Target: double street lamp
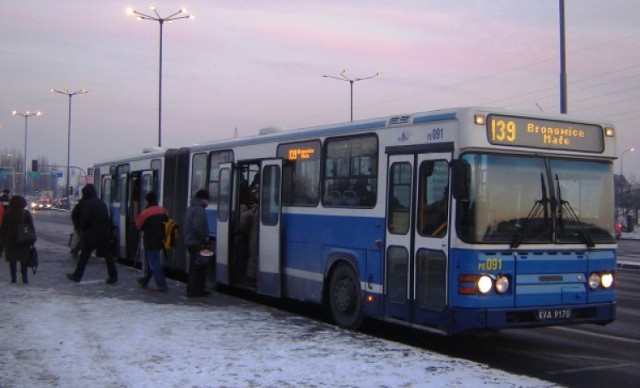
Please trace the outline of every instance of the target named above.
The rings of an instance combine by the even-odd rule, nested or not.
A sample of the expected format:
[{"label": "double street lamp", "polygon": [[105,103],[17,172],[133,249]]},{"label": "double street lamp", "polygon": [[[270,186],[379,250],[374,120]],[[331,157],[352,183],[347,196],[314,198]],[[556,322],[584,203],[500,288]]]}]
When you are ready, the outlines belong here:
[{"label": "double street lamp", "polygon": [[158,147],[161,147],[161,127],[162,115],[161,111],[162,105],[162,62],[163,24],[166,22],[170,22],[181,19],[193,19],[194,16],[188,14],[185,8],[181,9],[174,13],[166,17],[161,17],[157,11],[156,6],[151,6],[150,8],[156,16],[148,15],[137,11],[132,8],[127,8],[127,13],[131,15],[135,15],[138,20],[147,20],[159,22],[160,31],[159,50],[159,77],[158,118]]},{"label": "double street lamp", "polygon": [[353,121],[353,83],[374,78],[382,75],[382,72],[378,72],[372,76],[361,78],[350,78],[346,75],[348,72],[348,68],[346,68],[340,73],[340,77],[328,75],[324,75],[321,77],[335,79],[341,81],[345,81],[350,83],[351,107],[351,121]]},{"label": "double street lamp", "polygon": [[25,129],[24,152],[24,166],[23,189],[23,195],[26,195],[27,189],[27,151],[28,129],[28,118],[32,116],[39,116],[42,114],[40,111],[32,112],[28,111],[24,112],[19,112],[15,110],[12,113],[12,115],[19,115],[24,117],[25,121]]},{"label": "double street lamp", "polygon": [[65,190],[67,198],[67,209],[70,209],[70,149],[71,125],[71,117],[72,97],[75,95],[87,94],[89,91],[82,89],[73,92],[69,92],[67,88],[62,89],[64,90],[51,89],[51,92],[56,93],[62,94],[68,96],[68,125],[67,148],[67,154],[66,183]]}]

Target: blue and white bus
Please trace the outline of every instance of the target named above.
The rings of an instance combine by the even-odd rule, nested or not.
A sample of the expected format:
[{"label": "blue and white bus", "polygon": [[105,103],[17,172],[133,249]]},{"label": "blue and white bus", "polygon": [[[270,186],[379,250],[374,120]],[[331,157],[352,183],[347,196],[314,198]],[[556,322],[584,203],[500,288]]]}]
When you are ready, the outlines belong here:
[{"label": "blue and white bus", "polygon": [[[199,189],[208,189],[212,201],[207,209],[212,239],[216,247],[216,260],[210,273],[215,283],[250,289],[260,294],[327,305],[338,326],[355,329],[366,316],[449,335],[493,329],[586,323],[607,324],[615,319],[616,238],[614,233],[613,162],[616,156],[614,127],[609,123],[591,122],[565,115],[532,114],[501,109],[465,108],[403,115],[334,125],[286,131],[269,128],[256,136],[196,145],[139,156],[145,159],[165,160],[154,175],[161,177],[153,189],[164,191],[160,197],[165,206],[170,205],[180,223],[190,197]],[[251,243],[241,222],[251,183],[260,187],[257,235]],[[95,165],[104,180],[127,180],[139,170],[122,159]],[[165,267],[188,271],[183,247],[178,247]],[[249,244],[257,244],[257,277],[248,276]],[[130,195],[144,197],[129,187]],[[117,186],[124,196],[125,184]],[[150,165],[141,171],[155,171]]]}]

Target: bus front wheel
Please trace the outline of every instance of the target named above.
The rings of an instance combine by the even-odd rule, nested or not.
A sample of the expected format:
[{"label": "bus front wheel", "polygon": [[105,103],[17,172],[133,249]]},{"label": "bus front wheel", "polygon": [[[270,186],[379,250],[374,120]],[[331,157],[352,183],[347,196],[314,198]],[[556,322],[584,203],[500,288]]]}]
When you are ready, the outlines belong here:
[{"label": "bus front wheel", "polygon": [[361,324],[363,320],[361,292],[360,283],[354,270],[349,265],[341,264],[333,272],[330,279],[329,299],[330,311],[334,320],[339,327],[352,330],[357,329]]}]

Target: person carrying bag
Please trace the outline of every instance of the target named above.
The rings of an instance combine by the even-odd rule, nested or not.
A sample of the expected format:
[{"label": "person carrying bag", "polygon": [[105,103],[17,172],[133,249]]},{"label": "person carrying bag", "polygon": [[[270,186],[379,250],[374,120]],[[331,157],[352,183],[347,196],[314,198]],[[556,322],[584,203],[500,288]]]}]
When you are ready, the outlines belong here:
[{"label": "person carrying bag", "polygon": [[[31,245],[35,243],[36,239],[36,235],[34,226],[29,212],[25,209],[24,209],[21,216],[20,223],[18,224],[17,231],[16,242],[21,245]],[[29,222],[25,222],[25,213],[28,214],[30,219]]]},{"label": "person carrying bag", "polygon": [[23,283],[28,283],[28,265],[31,257],[32,247],[36,239],[36,235],[32,217],[30,212],[26,210],[26,201],[24,197],[15,195],[10,199],[8,208],[5,213],[0,232],[0,236],[5,252],[5,259],[9,264],[12,284],[17,282],[17,263],[20,262],[20,266]]}]

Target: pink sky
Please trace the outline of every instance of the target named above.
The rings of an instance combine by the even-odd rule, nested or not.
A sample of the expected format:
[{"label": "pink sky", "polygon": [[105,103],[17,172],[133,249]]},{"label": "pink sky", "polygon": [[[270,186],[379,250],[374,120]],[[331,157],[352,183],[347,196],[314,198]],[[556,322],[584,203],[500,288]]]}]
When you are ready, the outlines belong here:
[{"label": "pink sky", "polygon": [[[324,74],[337,75],[347,66],[352,77],[366,77],[382,70],[384,76],[354,84],[354,119],[362,119],[465,105],[487,105],[535,111],[559,112],[558,0],[486,1],[439,0],[427,1],[332,1],[188,0],[183,3],[162,0],[155,3],[163,17],[185,6],[197,16],[193,21],[181,20],[164,26],[163,95],[163,146],[174,147],[233,136],[236,127],[241,137],[254,134],[261,128],[276,124],[289,129],[349,121],[349,83],[320,77]],[[66,164],[67,98],[49,93],[50,88],[88,89],[92,93],[73,98],[71,164],[85,167],[98,160],[141,152],[143,148],[157,145],[159,23],[136,20],[125,13],[127,6],[149,13],[147,2],[59,0],[3,0],[0,4],[0,69],[2,76],[0,99],[0,130],[4,139],[0,151],[9,148],[23,154],[24,119],[11,116],[11,111],[41,110],[44,115],[29,120],[28,159],[45,156],[53,163]],[[635,0],[566,0],[568,97],[569,113],[612,122],[618,127],[620,153],[631,145],[640,148],[638,100],[640,96],[640,4]],[[624,172],[630,179],[640,173],[640,150],[624,156]]]}]

